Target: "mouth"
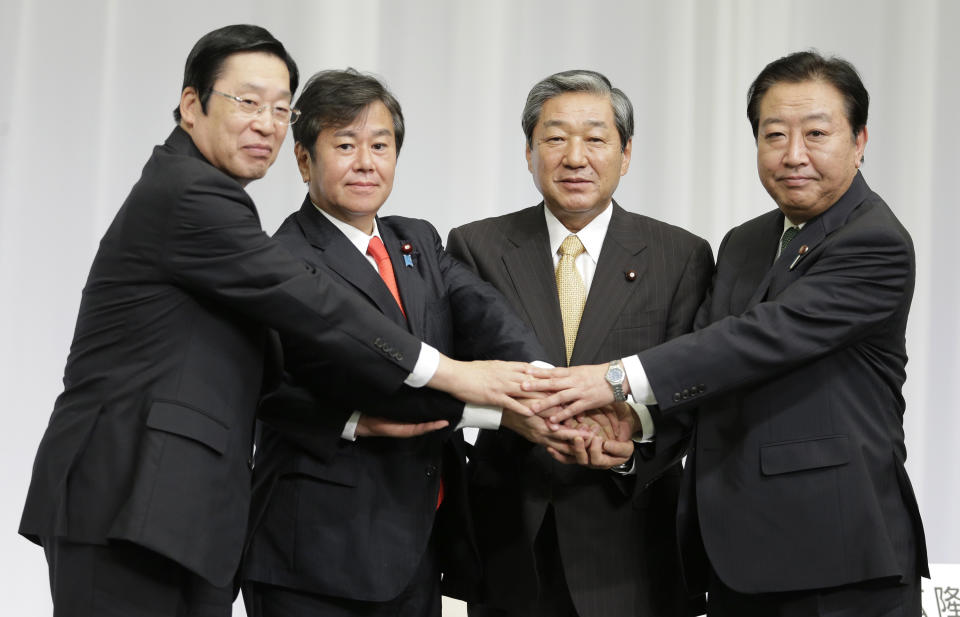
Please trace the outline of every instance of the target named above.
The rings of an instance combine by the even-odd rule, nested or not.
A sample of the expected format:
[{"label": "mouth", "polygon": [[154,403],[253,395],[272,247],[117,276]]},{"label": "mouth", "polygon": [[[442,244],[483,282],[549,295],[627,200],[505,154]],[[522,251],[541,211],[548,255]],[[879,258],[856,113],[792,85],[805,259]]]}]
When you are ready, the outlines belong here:
[{"label": "mouth", "polygon": [[361,192],[371,192],[377,189],[380,184],[373,182],[352,182],[345,185],[350,189],[354,191]]},{"label": "mouth", "polygon": [[779,178],[779,181],[786,186],[795,188],[804,186],[814,181],[814,178],[796,175],[792,175]]},{"label": "mouth", "polygon": [[577,188],[586,187],[592,185],[593,183],[591,180],[583,178],[563,178],[558,180],[558,183],[569,188]]},{"label": "mouth", "polygon": [[243,150],[256,158],[266,158],[272,155],[273,149],[272,147],[266,144],[251,144],[243,146]]}]

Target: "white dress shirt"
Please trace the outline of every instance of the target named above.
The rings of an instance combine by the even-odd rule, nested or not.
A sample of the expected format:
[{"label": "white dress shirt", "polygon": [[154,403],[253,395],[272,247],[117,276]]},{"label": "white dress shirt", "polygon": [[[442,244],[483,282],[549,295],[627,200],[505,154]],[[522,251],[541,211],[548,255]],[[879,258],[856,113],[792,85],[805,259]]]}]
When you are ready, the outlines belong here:
[{"label": "white dress shirt", "polygon": [[[338,229],[339,229],[366,259],[373,269],[379,274],[375,259],[366,252],[372,236],[380,237],[378,226],[375,219],[373,233],[369,235],[357,228],[328,214],[314,204],[317,210]],[[421,343],[421,352],[413,371],[404,382],[411,387],[422,387],[432,378],[438,368],[440,355],[438,350],[425,343]],[[479,405],[466,404],[461,419],[456,428],[472,427],[498,429],[500,422],[501,412],[499,408]],[[356,440],[356,430],[362,411],[354,411],[348,420],[341,435],[343,439]]]}]

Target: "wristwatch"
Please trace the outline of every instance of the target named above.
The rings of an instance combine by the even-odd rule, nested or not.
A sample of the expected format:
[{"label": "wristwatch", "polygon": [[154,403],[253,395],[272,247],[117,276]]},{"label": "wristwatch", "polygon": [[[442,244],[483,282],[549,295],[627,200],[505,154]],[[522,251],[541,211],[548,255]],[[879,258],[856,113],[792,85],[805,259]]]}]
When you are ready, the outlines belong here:
[{"label": "wristwatch", "polygon": [[614,398],[617,402],[622,402],[626,401],[626,396],[623,391],[622,385],[625,380],[625,372],[621,360],[614,360],[609,363],[608,369],[605,375],[606,380],[613,390]]},{"label": "wristwatch", "polygon": [[609,470],[621,475],[629,473],[633,469],[634,465],[635,457],[635,453],[632,453],[628,460],[621,464],[611,467]]}]

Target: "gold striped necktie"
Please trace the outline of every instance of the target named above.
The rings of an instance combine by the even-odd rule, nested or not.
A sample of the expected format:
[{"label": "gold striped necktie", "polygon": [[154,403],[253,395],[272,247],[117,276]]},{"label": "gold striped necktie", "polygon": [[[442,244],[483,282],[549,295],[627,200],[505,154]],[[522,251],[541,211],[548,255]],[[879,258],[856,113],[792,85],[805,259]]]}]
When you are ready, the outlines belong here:
[{"label": "gold striped necktie", "polygon": [[567,365],[570,362],[586,298],[586,291],[584,282],[575,266],[575,259],[586,250],[577,235],[569,235],[562,243],[558,252],[560,257],[555,273],[563,325]]}]

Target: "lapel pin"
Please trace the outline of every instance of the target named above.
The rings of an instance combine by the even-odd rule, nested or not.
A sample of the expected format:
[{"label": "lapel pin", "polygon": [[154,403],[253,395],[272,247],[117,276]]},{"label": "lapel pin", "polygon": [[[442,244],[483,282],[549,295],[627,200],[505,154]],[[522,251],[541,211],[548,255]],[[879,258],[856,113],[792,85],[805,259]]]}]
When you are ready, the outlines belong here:
[{"label": "lapel pin", "polygon": [[413,250],[413,246],[408,242],[404,242],[401,246],[401,252],[403,255],[403,260],[406,267],[413,267],[412,254]]},{"label": "lapel pin", "polygon": [[797,255],[791,264],[788,270],[793,270],[803,255],[805,255],[809,250],[808,245],[802,245],[798,250]]},{"label": "lapel pin", "polygon": [[624,273],[626,281],[630,282],[634,282],[637,278],[637,274],[635,270],[628,270]]}]

